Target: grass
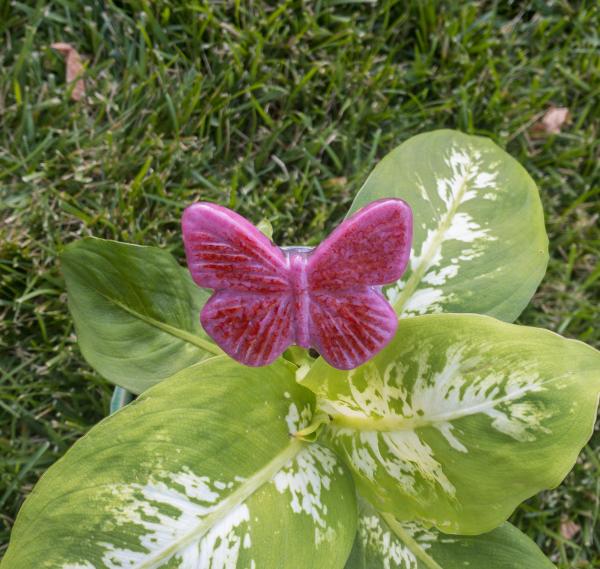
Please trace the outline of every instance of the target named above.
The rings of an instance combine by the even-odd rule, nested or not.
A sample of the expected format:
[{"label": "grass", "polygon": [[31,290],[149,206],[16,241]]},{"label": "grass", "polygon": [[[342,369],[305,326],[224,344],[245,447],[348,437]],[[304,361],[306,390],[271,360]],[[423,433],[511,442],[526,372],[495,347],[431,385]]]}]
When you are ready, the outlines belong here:
[{"label": "grass", "polygon": [[[74,0],[27,2],[0,0],[0,544],[5,544],[17,510],[41,474],[108,411],[110,388],[80,357],[67,307],[56,255],[67,242],[88,234],[165,247],[182,257],[178,222],[183,206],[197,199],[217,200],[253,218],[268,217],[280,243],[316,242],[342,218],[353,196],[372,166],[391,148],[415,133],[445,126],[491,137],[523,163],[540,186],[551,243],[551,261],[546,279],[520,321],[551,329],[600,347],[600,141],[600,6],[595,2],[396,2],[236,2],[165,1],[81,2]],[[600,567],[600,436],[597,431],[563,486],[528,500],[512,519],[539,544],[560,569]],[[72,103],[64,78],[64,61],[48,47],[55,41],[67,41],[88,57],[86,101]],[[528,130],[550,105],[570,107],[573,121],[558,135],[534,139]],[[582,529],[568,540],[561,532],[561,525],[570,520]]]}]

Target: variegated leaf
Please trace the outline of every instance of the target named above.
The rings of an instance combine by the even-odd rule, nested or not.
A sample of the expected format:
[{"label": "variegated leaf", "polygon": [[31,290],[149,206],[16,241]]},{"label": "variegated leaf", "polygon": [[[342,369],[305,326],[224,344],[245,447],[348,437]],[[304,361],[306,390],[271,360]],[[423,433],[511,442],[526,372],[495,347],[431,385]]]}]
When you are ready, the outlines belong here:
[{"label": "variegated leaf", "polygon": [[352,552],[345,569],[500,569],[553,569],[554,565],[546,558],[533,541],[508,522],[490,532],[476,536],[459,536],[447,535],[414,522],[398,522],[393,516],[379,513],[364,501],[361,505],[357,534]]},{"label": "variegated leaf", "polygon": [[294,383],[294,365],[282,361],[263,369],[246,368],[221,356],[188,368],[144,393],[141,397],[95,427],[46,473],[20,511],[1,569],[155,569],[159,567],[186,569],[265,569],[321,567],[343,567],[352,546],[356,528],[356,506],[351,476],[330,449],[289,436],[310,422],[314,401],[312,393]]},{"label": "variegated leaf", "polygon": [[332,420],[323,434],[353,469],[359,489],[380,510],[390,512],[402,520],[421,519],[449,533],[478,534],[492,529],[505,520],[521,501],[542,489],[557,485],[572,467],[578,453],[592,433],[600,388],[600,353],[582,343],[565,339],[548,331],[506,324],[483,315],[426,315],[402,320],[395,339],[370,362],[348,373],[336,370],[319,360],[300,382],[318,394],[318,409]]},{"label": "variegated leaf", "polygon": [[521,165],[488,139],[466,135],[455,131],[441,130],[415,136],[388,154],[375,168],[354,200],[349,215],[374,200],[390,197],[402,198],[412,207],[414,218],[414,236],[409,268],[397,283],[386,288],[385,293],[399,315],[413,315],[442,312],[468,312],[486,314],[508,321],[514,320],[528,303],[546,270],[548,242],[544,226],[543,213],[536,185]]},{"label": "variegated leaf", "polygon": [[87,361],[106,379],[135,393],[139,393],[154,384],[195,363],[222,352],[208,337],[200,326],[199,313],[209,294],[193,283],[187,270],[181,267],[167,251],[152,247],[146,247],[95,238],[86,238],[68,245],[60,258],[67,286],[69,307],[74,320],[80,348]]}]

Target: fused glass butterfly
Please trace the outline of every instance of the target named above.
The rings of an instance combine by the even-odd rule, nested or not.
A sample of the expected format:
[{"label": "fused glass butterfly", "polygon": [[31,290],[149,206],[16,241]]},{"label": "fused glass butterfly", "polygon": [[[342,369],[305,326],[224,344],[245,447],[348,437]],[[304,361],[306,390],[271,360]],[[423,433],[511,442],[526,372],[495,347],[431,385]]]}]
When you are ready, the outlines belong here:
[{"label": "fused glass butterfly", "polygon": [[408,260],[412,237],[412,215],[410,207],[402,200],[386,199],[371,203],[345,221],[315,249],[304,247],[279,248],[247,220],[225,207],[203,202],[192,205],[185,210],[182,221],[183,236],[188,266],[195,284],[215,291],[202,310],[200,319],[204,329],[226,353],[239,362],[251,366],[271,364],[290,344],[315,348],[328,363],[339,369],[352,369],[373,357],[392,339],[397,327],[397,316],[381,292],[380,286],[398,280],[403,273]]}]

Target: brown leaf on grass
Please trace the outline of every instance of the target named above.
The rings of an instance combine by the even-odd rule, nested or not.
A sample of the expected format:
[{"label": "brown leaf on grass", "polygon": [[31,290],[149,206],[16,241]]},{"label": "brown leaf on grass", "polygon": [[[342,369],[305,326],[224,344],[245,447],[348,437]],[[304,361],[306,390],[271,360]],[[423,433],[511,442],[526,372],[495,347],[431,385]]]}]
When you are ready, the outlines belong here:
[{"label": "brown leaf on grass", "polygon": [[71,93],[72,100],[79,101],[85,94],[85,84],[82,77],[83,71],[83,66],[81,57],[75,48],[70,45],[71,44],[59,42],[51,45],[52,48],[61,54],[65,58],[66,68],[66,82],[69,84],[76,81]]},{"label": "brown leaf on grass", "polygon": [[535,123],[531,129],[533,134],[541,136],[560,133],[563,126],[569,122],[571,117],[569,109],[565,107],[550,107],[539,121]]},{"label": "brown leaf on grass", "polygon": [[560,522],[560,533],[565,539],[570,540],[576,535],[580,532],[581,528],[578,524],[570,520],[565,519]]}]

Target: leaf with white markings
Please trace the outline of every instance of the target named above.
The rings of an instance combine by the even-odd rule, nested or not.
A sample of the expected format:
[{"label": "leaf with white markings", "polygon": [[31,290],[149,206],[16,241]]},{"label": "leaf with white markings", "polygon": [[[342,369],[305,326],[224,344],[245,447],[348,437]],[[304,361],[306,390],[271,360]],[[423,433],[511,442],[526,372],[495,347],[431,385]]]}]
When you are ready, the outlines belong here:
[{"label": "leaf with white markings", "polygon": [[349,473],[330,450],[317,444],[307,444],[289,435],[309,423],[315,399],[311,392],[295,384],[292,364],[281,361],[262,370],[244,367],[221,356],[189,368],[147,391],[136,401],[95,427],[46,473],[20,511],[1,569],[44,567],[51,569],[155,569],[159,567],[186,569],[304,569],[314,567],[342,568],[352,547],[357,519],[354,487]]},{"label": "leaf with white markings", "polygon": [[447,130],[441,130],[415,136],[387,155],[375,168],[355,198],[348,215],[375,200],[390,197],[402,198],[412,207],[414,219],[414,235],[409,267],[401,279],[384,290],[399,316],[441,312],[468,312],[486,314],[512,322],[526,306],[544,274],[548,256],[548,243],[544,225],[543,213],[536,185],[521,165],[490,140]]},{"label": "leaf with white markings", "polygon": [[400,321],[396,338],[370,362],[348,373],[335,370],[319,359],[300,383],[317,393],[318,409],[332,419],[323,435],[352,468],[358,488],[379,509],[396,515],[401,520],[422,519],[446,532],[475,534],[491,530],[506,519],[520,502],[542,489],[556,486],[572,467],[580,450],[592,433],[600,388],[600,353],[582,343],[565,339],[548,331],[506,324],[483,315],[426,315]]},{"label": "leaf with white markings", "polygon": [[75,324],[80,348],[87,361],[106,379],[135,393],[139,393],[156,383],[193,364],[222,352],[208,337],[200,326],[199,313],[210,294],[193,283],[187,270],[181,267],[169,253],[157,248],[140,246],[88,237],[67,246],[61,256],[61,263],[67,286],[69,305]]},{"label": "leaf with white markings", "polygon": [[353,549],[345,569],[465,569],[465,567],[493,569],[553,569],[554,565],[546,558],[533,541],[513,526],[506,523],[488,533],[476,536],[455,536],[443,534],[433,529],[429,529],[415,522],[399,522],[392,516],[376,512],[371,506],[363,502],[359,517],[358,530]]}]

